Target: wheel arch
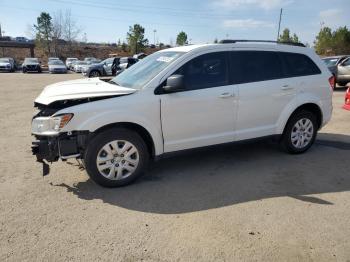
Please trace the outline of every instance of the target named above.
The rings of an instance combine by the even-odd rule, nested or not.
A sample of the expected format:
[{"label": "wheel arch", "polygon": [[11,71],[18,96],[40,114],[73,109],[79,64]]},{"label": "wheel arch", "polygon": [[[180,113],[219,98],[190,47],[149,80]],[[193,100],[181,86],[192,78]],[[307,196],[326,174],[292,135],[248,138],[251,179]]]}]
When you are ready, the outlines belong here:
[{"label": "wheel arch", "polygon": [[294,109],[294,110],[290,115],[288,119],[284,124],[282,131],[282,134],[284,130],[292,116],[296,114],[296,113],[305,110],[303,111],[308,111],[312,113],[316,116],[317,122],[317,129],[320,129],[322,125],[323,120],[323,116],[322,111],[319,105],[315,103],[310,102],[301,105]]},{"label": "wheel arch", "polygon": [[93,132],[93,136],[94,136],[100,133],[109,129],[116,128],[123,128],[135,131],[137,133],[138,133],[145,142],[151,158],[154,158],[156,154],[155,144],[153,139],[150,133],[147,129],[140,125],[135,123],[129,122],[116,122],[118,123],[114,123],[108,124],[97,129]]}]

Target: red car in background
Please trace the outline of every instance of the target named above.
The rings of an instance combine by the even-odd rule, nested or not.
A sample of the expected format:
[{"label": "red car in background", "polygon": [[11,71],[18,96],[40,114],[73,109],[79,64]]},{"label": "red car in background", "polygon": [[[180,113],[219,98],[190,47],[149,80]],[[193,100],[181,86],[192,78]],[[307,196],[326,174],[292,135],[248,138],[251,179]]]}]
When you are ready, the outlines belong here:
[{"label": "red car in background", "polygon": [[343,107],[344,109],[349,110],[350,110],[350,85],[345,95],[345,103]]}]

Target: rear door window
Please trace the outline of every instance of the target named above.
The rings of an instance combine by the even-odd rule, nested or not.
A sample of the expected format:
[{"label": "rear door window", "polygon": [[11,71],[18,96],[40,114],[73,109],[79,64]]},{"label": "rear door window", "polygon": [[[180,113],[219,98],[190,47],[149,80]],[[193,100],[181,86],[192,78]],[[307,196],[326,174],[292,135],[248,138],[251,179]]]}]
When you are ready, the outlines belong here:
[{"label": "rear door window", "polygon": [[233,83],[236,84],[265,81],[282,78],[283,76],[282,65],[279,57],[277,52],[271,51],[232,51],[231,54],[231,70],[230,75]]}]

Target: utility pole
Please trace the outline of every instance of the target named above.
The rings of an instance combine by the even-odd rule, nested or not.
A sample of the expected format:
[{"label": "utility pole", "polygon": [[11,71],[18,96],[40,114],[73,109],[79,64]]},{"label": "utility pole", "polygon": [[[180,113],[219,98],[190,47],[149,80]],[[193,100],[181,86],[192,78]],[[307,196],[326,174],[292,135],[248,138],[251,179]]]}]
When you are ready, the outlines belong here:
[{"label": "utility pole", "polygon": [[156,34],[157,30],[155,29],[153,30],[154,34],[154,45],[156,45]]},{"label": "utility pole", "polygon": [[282,16],[282,9],[283,11],[282,7],[280,10],[279,23],[278,29],[277,40],[278,41],[280,33],[280,29]]}]

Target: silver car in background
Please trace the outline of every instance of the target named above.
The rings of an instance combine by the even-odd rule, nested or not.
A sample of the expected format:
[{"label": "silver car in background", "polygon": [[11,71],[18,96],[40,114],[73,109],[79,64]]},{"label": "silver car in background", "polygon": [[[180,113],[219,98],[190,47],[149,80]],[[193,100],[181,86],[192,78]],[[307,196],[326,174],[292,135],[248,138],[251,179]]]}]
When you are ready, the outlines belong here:
[{"label": "silver car in background", "polygon": [[13,58],[9,58],[8,57],[4,58],[0,58],[0,73],[1,71],[4,72],[14,72],[16,69],[16,64]]},{"label": "silver car in background", "polygon": [[65,64],[60,60],[52,60],[48,62],[49,73],[67,73],[67,68]]},{"label": "silver car in background", "polygon": [[77,73],[81,73],[84,67],[88,65],[89,64],[85,61],[76,61],[74,64],[73,71]]},{"label": "silver car in background", "polygon": [[74,58],[70,57],[66,59],[66,64],[65,62],[67,69],[71,69],[71,66],[73,62],[78,61],[78,58]]}]

